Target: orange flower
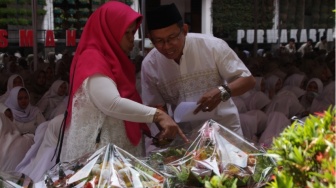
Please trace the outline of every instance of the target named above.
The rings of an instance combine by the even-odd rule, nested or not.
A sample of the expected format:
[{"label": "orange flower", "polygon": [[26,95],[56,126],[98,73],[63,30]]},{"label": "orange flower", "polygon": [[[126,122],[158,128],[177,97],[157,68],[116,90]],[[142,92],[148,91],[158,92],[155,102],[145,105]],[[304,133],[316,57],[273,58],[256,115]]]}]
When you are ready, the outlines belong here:
[{"label": "orange flower", "polygon": [[321,152],[318,152],[317,156],[316,154],[316,161],[320,163],[322,160],[324,156],[323,155]]}]

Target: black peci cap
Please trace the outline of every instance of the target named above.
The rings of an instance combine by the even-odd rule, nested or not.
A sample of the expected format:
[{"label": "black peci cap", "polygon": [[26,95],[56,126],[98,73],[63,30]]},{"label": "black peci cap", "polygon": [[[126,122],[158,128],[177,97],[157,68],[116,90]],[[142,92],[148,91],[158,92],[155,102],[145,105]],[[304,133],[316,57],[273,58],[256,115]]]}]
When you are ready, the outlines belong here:
[{"label": "black peci cap", "polygon": [[176,23],[182,20],[182,18],[177,8],[173,2],[172,4],[166,5],[161,5],[160,7],[147,11],[146,14],[147,26],[149,31],[163,28],[167,27]]}]

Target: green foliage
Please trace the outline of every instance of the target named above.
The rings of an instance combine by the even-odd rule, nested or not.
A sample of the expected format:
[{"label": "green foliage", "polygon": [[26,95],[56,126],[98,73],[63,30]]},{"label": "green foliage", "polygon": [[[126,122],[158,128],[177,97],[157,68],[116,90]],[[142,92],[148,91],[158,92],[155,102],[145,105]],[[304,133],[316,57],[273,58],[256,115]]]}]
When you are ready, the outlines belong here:
[{"label": "green foliage", "polygon": [[16,2],[16,0],[0,0],[0,5],[5,5],[10,4]]},{"label": "green foliage", "polygon": [[[215,36],[222,38],[225,38],[229,40],[236,40],[237,29],[253,29],[254,27],[255,14],[254,13],[254,1],[248,0],[242,0],[238,1],[234,0],[213,0],[212,5],[213,31]],[[274,11],[273,3],[267,0],[259,0],[258,3],[258,10],[257,8],[258,15],[257,19],[258,23],[258,29],[268,29],[272,27],[273,23],[273,9]]]},{"label": "green foliage", "polygon": [[335,116],[336,109],[330,109],[324,113],[323,117],[315,116],[311,116],[306,120],[304,126],[296,122],[284,130],[282,134],[273,141],[273,146],[267,153],[278,155],[277,164],[278,168],[274,170],[275,178],[273,182],[269,183],[269,187],[277,188],[290,187],[329,187],[335,185],[336,181],[335,182],[336,174],[335,143],[336,139]]},{"label": "green foliage", "polygon": [[209,180],[211,181],[205,181],[205,188],[237,188],[237,183],[238,179],[236,178],[234,178],[224,174],[220,175],[222,176],[214,176]]}]

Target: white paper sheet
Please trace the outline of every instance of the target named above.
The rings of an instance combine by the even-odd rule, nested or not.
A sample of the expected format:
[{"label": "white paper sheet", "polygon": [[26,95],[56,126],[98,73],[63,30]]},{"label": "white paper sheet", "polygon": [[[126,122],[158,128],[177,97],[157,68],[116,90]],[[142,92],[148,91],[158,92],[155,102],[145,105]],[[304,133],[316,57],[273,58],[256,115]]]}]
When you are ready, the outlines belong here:
[{"label": "white paper sheet", "polygon": [[176,108],[174,112],[174,119],[177,123],[182,122],[195,121],[202,120],[206,121],[205,120],[211,119],[217,115],[217,108],[216,108],[210,112],[206,112],[200,111],[196,114],[193,114],[193,112],[197,107],[198,106],[196,102],[181,102]]}]

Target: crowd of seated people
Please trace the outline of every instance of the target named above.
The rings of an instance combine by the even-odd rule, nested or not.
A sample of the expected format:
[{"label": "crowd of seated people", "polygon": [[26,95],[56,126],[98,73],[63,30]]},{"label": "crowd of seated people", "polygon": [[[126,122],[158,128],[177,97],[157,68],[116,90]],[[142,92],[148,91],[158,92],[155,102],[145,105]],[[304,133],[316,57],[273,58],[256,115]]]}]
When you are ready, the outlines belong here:
[{"label": "crowd of seated people", "polygon": [[[63,54],[62,58],[51,51],[46,59],[38,58],[37,70],[31,54],[25,57],[15,54],[0,53],[0,68],[0,147],[2,151],[0,157],[0,171],[16,171],[26,174],[35,181],[41,180],[43,173],[54,165],[55,158],[51,161],[57,143],[59,130],[67,105],[68,99],[67,95],[69,88],[69,73],[72,56],[69,52]],[[268,148],[271,145],[273,138],[277,136],[290,124],[293,117],[303,118],[328,109],[331,105],[335,106],[335,51],[312,51],[303,55],[299,52],[291,53],[285,50],[277,50],[273,52],[264,52],[256,57],[247,57],[244,52],[238,54],[255,77],[256,85],[253,89],[240,96],[233,98],[240,114],[241,125],[245,139]]]}]

